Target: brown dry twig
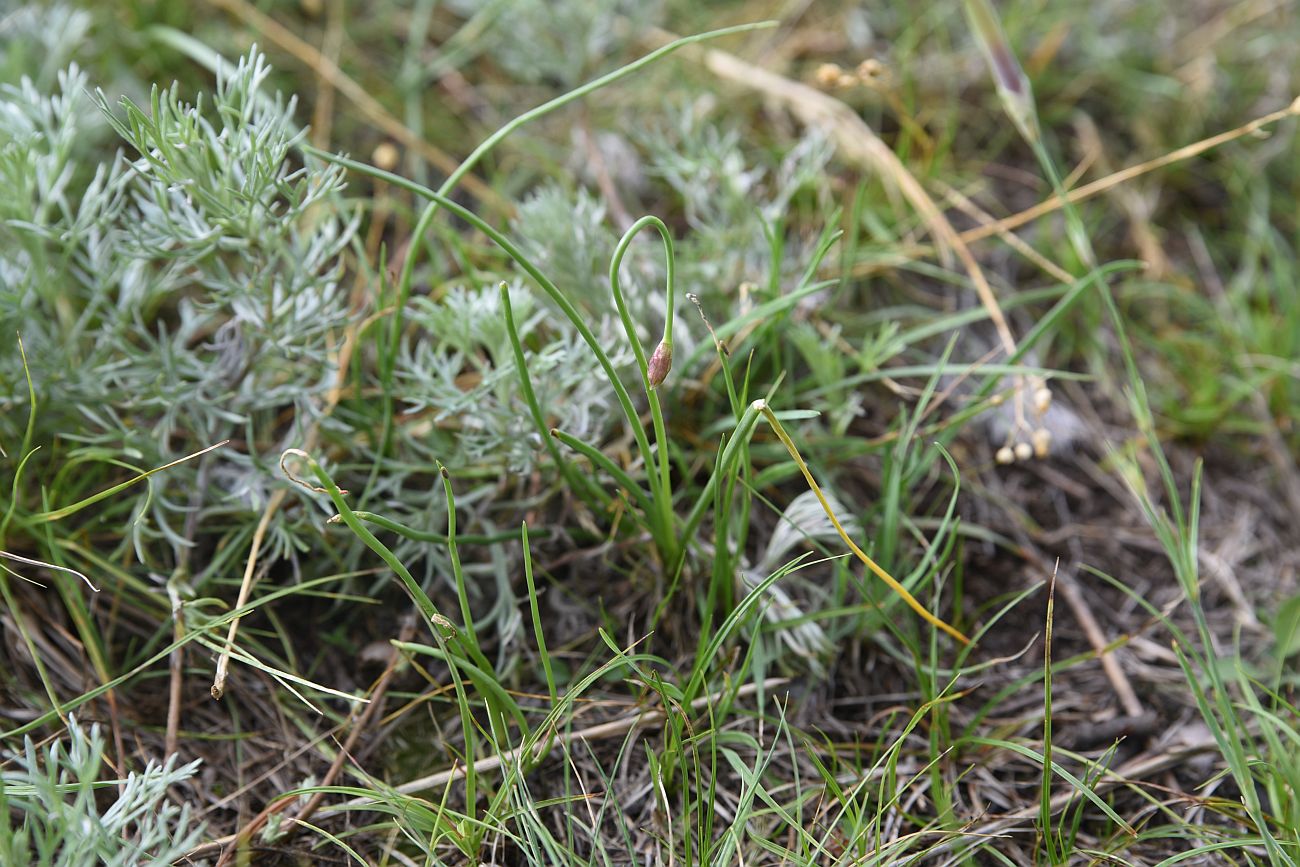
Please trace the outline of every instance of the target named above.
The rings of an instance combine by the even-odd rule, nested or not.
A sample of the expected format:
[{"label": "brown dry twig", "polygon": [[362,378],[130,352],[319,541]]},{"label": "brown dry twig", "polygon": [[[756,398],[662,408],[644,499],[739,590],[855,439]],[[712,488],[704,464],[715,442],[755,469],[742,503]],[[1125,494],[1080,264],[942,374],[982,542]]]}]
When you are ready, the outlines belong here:
[{"label": "brown dry twig", "polygon": [[[1249,135],[1263,135],[1265,128],[1289,117],[1300,116],[1300,96],[1286,107],[1263,115],[1241,126],[1180,147],[1161,156],[1112,173],[1080,187],[1069,189],[1064,198],[1055,195],[1031,207],[1005,217],[987,222],[959,233],[958,237],[968,244],[1006,233],[1060,210],[1066,202],[1074,204],[1087,200],[1153,171],[1188,160],[1228,143]],[[895,258],[879,259],[857,265],[852,272],[854,276],[864,276],[935,252],[930,245],[918,243],[899,247]]]},{"label": "brown dry twig", "polygon": [[[1174,150],[1161,156],[1121,170],[1067,192],[1064,198],[1069,204],[1076,204],[1157,169],[1190,159],[1236,139],[1261,132],[1263,128],[1292,116],[1300,115],[1300,96],[1285,108],[1266,114],[1237,128],[1209,137]],[[963,241],[970,243],[1019,227],[1061,209],[1065,205],[1060,196],[1054,196],[1034,206],[999,220],[963,232],[960,236]]]},{"label": "brown dry twig", "polygon": [[[1074,282],[1075,278],[1061,267],[1044,256],[1020,237],[1008,230],[1003,230],[997,233],[1000,239],[1023,257],[1034,264],[1060,283],[1068,285]],[[954,206],[983,225],[996,222],[995,218],[981,208],[960,191],[938,180],[937,185],[946,198],[952,201]]]}]

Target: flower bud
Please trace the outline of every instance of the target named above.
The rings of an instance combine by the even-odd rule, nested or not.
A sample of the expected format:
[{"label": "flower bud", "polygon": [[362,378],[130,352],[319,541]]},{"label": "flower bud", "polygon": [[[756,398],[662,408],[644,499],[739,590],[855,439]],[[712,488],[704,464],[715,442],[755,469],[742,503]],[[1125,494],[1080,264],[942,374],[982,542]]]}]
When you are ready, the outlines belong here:
[{"label": "flower bud", "polygon": [[666,378],[671,369],[672,364],[673,348],[672,343],[667,341],[661,341],[654,351],[648,363],[647,374],[650,388],[657,388]]},{"label": "flower bud", "polygon": [[984,54],[994,78],[999,96],[1006,111],[1026,141],[1033,143],[1039,139],[1038,122],[1030,82],[1011,49],[994,8],[988,0],[965,0],[965,8],[977,43]]}]

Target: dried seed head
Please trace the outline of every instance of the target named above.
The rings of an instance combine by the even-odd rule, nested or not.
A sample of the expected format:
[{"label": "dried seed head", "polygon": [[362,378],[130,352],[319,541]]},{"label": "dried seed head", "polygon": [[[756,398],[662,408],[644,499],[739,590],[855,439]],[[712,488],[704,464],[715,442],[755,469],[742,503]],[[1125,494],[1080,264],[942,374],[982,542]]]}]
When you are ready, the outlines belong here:
[{"label": "dried seed head", "polygon": [[393,171],[397,166],[400,158],[400,154],[396,146],[389,142],[381,142],[372,153],[372,161],[375,166],[386,171]]},{"label": "dried seed head", "polygon": [[666,378],[671,369],[673,353],[673,347],[671,342],[661,340],[652,355],[648,363],[647,376],[651,389],[657,388]]},{"label": "dried seed head", "polygon": [[838,86],[840,80],[843,75],[843,71],[837,64],[828,62],[820,65],[816,71],[815,75],[815,79],[818,85],[824,89],[829,89]]},{"label": "dried seed head", "polygon": [[1049,387],[1043,386],[1036,390],[1034,394],[1034,401],[1035,409],[1040,417],[1047,412],[1050,406],[1052,398],[1052,392]]},{"label": "dried seed head", "polygon": [[868,58],[860,63],[856,69],[856,76],[864,83],[869,84],[881,81],[887,75],[887,69],[883,63],[877,59],[873,58]]},{"label": "dried seed head", "polygon": [[1034,453],[1039,459],[1047,457],[1050,452],[1051,441],[1052,439],[1051,432],[1045,428],[1039,428],[1032,433],[1031,437]]}]

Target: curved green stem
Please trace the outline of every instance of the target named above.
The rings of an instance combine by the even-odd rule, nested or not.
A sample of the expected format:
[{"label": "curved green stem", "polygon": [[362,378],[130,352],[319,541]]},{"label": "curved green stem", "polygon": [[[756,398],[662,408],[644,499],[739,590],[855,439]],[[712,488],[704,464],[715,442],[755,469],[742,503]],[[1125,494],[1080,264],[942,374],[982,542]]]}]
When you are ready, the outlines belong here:
[{"label": "curved green stem", "polygon": [[[352,514],[358,519],[373,524],[410,540],[429,543],[447,544],[449,539],[446,534],[417,530],[379,514],[355,509]],[[465,534],[457,534],[457,543],[486,545],[512,541],[519,538],[519,533],[512,531],[503,531],[498,533],[473,535]],[[552,534],[546,529],[531,528],[527,531],[530,538],[549,538]],[[341,516],[337,514],[326,520],[327,525],[343,523]]]},{"label": "curved green stem", "polygon": [[[632,240],[643,227],[652,226],[661,236],[666,258],[666,306],[664,334],[654,355],[671,360],[673,318],[675,302],[675,257],[671,234],[662,220],[651,214],[639,219],[626,231],[616,247],[610,266],[609,281],[616,307],[635,356],[649,403],[658,451],[658,478],[656,483],[651,454],[646,450],[644,457],[658,514],[653,520],[657,521],[671,547],[661,551],[665,567],[676,560],[677,543],[671,531],[673,517],[668,442],[662,410],[656,389],[658,382],[652,381],[650,368],[625,302],[619,276],[623,258]],[[665,370],[657,378],[662,381]]]},{"label": "curved green stem", "polygon": [[529,122],[621,79],[689,44],[706,41],[733,34],[774,27],[778,21],[764,21],[723,28],[677,39],[630,63],[522,114],[505,124],[480,144],[445,181],[438,191],[444,195],[451,191],[484,155],[515,130]]}]

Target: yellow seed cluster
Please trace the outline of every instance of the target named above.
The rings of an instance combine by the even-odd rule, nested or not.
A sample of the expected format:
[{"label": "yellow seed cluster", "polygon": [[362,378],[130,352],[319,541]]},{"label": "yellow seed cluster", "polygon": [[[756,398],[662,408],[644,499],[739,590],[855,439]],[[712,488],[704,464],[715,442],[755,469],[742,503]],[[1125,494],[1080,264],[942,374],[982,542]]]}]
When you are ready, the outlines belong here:
[{"label": "yellow seed cluster", "polygon": [[887,69],[878,59],[870,58],[863,61],[851,72],[844,69],[835,63],[823,63],[816,70],[814,78],[818,86],[825,90],[845,89],[861,85],[876,87],[886,78]]},{"label": "yellow seed cluster", "polygon": [[[1040,378],[1032,377],[1017,384],[1014,395],[1015,405],[1015,420],[1007,442],[995,454],[996,463],[1005,465],[1034,458],[1043,459],[1050,453],[1052,435],[1045,425],[1045,417],[1051,405],[1052,391]],[[1025,394],[1031,390],[1032,403],[1031,408],[1036,423],[1032,428],[1024,412]],[[991,401],[995,406],[1001,404],[1005,398],[997,394]]]}]

